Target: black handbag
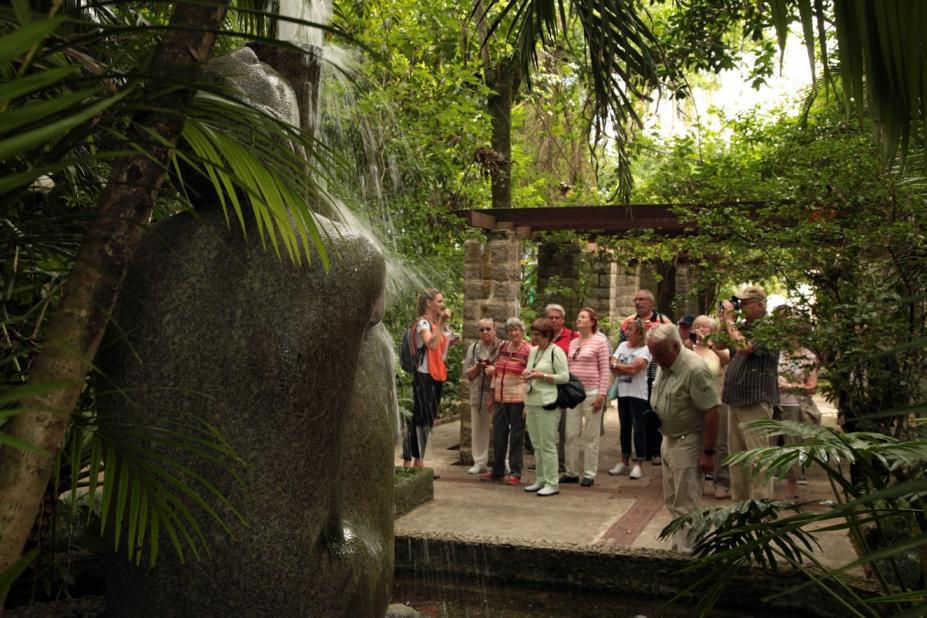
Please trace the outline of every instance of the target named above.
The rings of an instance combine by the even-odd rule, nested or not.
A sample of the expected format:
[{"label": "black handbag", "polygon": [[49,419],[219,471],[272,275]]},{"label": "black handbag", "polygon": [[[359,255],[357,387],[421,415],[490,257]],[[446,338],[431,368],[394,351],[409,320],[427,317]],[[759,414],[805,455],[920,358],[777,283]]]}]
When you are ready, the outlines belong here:
[{"label": "black handbag", "polygon": [[[552,410],[560,408],[574,408],[586,399],[586,392],[580,380],[573,374],[569,372],[569,381],[565,384],[557,385],[557,398],[554,403],[541,406],[547,410]],[[551,350],[552,360],[552,367],[556,373],[553,349]]]}]

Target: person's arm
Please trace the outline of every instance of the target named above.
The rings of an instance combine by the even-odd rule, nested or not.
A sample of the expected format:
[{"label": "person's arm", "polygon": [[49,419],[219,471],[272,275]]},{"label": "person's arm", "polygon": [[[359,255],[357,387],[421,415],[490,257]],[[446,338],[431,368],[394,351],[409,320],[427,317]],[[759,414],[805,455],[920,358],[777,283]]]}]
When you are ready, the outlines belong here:
[{"label": "person's arm", "polygon": [[604,401],[609,386],[610,380],[608,345],[606,341],[602,340],[597,352],[598,376],[598,389],[599,393],[598,397]]},{"label": "person's arm", "polygon": [[[437,349],[441,341],[442,335],[451,316],[449,309],[444,309],[438,318],[437,328],[432,328],[429,321],[429,328],[419,333],[423,343],[427,348],[432,350]],[[428,320],[423,315],[420,320]]]},{"label": "person's arm", "polygon": [[732,342],[733,346],[737,352],[746,355],[750,355],[756,351],[754,344],[745,337],[738,329],[735,322],[736,314],[733,305],[729,300],[724,300],[722,304],[721,320]]},{"label": "person's arm", "polygon": [[464,373],[468,380],[472,380],[476,378],[480,375],[482,368],[482,364],[478,362],[476,350],[478,343],[473,343],[468,350],[464,360]]},{"label": "person's arm", "polygon": [[556,384],[566,384],[569,380],[569,376],[568,361],[566,355],[559,346],[555,346],[553,350],[552,366],[551,373],[548,373],[545,377],[547,381]]}]

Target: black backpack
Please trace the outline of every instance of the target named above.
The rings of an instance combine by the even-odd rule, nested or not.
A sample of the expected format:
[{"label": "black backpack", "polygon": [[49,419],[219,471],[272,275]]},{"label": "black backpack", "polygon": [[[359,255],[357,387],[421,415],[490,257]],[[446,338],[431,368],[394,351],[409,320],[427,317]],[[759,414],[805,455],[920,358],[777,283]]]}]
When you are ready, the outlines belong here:
[{"label": "black backpack", "polygon": [[401,369],[408,373],[413,374],[417,371],[418,359],[424,348],[424,344],[420,346],[414,346],[413,343],[417,327],[417,322],[409,329],[405,331],[401,340],[399,352],[399,362]]}]

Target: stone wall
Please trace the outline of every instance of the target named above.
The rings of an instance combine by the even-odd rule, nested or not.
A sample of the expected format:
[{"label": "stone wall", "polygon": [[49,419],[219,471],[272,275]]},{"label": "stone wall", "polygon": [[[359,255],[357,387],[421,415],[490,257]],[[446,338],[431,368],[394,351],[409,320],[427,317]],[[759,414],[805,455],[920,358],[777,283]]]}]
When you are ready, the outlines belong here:
[{"label": "stone wall", "polygon": [[550,241],[539,244],[537,271],[538,308],[542,310],[545,304],[554,303],[562,305],[566,311],[565,324],[571,326],[580,307],[580,270],[583,254],[579,245],[574,242],[556,242]]}]

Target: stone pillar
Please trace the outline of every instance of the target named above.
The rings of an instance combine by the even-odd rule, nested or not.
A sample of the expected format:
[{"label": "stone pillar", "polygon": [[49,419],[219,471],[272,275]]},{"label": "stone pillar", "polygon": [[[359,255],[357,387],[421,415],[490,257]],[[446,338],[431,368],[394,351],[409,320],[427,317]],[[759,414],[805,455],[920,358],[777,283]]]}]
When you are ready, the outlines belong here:
[{"label": "stone pillar", "polygon": [[577,243],[565,242],[542,242],[538,248],[537,281],[539,309],[550,302],[562,305],[566,311],[565,322],[571,328],[581,301],[579,292],[580,284],[580,267],[582,256],[581,248]]},{"label": "stone pillar", "polygon": [[684,263],[679,263],[676,268],[675,281],[675,287],[676,295],[675,308],[679,318],[686,314],[690,314],[695,316],[701,313],[700,307],[698,290],[695,289],[693,281],[694,277],[691,272],[689,265]]},{"label": "stone pillar", "polygon": [[[464,315],[463,340],[466,350],[479,338],[477,321],[484,318],[492,318],[497,328],[497,336],[504,338],[504,323],[508,318],[519,316],[520,310],[519,295],[521,283],[521,243],[511,231],[497,231],[489,233],[487,241],[467,240],[464,245]],[[461,428],[460,433],[460,462],[472,465],[469,398],[469,381],[463,376],[460,383],[461,400],[460,405]]]},{"label": "stone pillar", "polygon": [[616,264],[614,284],[612,290],[612,304],[611,315],[615,316],[615,320],[618,325],[626,317],[635,312],[633,298],[636,291],[642,287],[640,279],[641,268],[638,264],[624,265]]},{"label": "stone pillar", "polygon": [[612,304],[613,288],[617,273],[617,265],[612,257],[606,253],[587,252],[585,256],[589,261],[591,266],[584,292],[584,297],[581,301],[582,305],[592,307],[599,314],[601,328],[609,337],[611,341],[616,331],[612,315]]}]

